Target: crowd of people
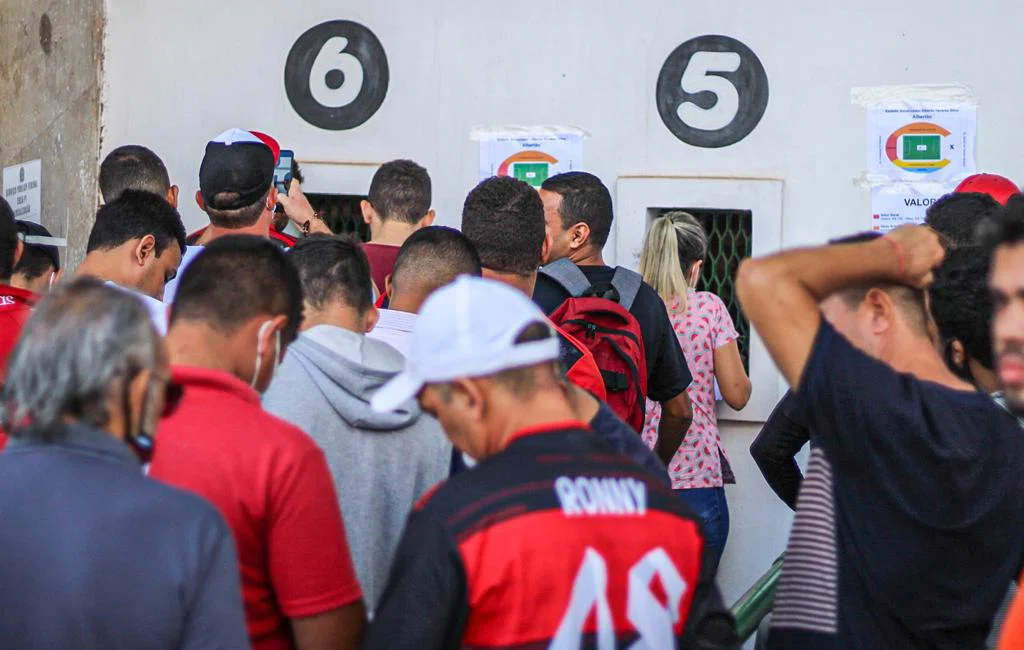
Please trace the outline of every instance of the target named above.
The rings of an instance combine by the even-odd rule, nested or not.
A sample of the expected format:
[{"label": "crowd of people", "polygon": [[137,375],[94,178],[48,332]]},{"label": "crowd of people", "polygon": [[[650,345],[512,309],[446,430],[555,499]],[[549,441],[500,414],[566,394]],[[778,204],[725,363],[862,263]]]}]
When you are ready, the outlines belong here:
[{"label": "crowd of people", "polygon": [[[603,252],[614,221],[610,192],[597,176],[579,171],[551,176],[539,190],[511,177],[487,178],[467,193],[458,229],[434,225],[430,174],[415,162],[400,159],[380,166],[360,207],[371,239],[337,236],[304,195],[297,167],[280,192],[274,176],[282,148],[268,134],[232,128],[207,143],[195,199],[210,225],[188,235],[178,211],[180,195],[158,155],[139,145],[120,146],[103,159],[98,181],[102,199],[81,265],[66,271],[55,239],[39,224],[18,222],[0,198],[0,521],[0,637],[5,647],[339,649],[572,648],[737,648],[741,641],[715,581],[731,521],[724,486],[736,481],[718,429],[717,404],[743,409],[752,393],[734,321],[722,298],[699,288],[710,243],[701,222],[686,212],[670,211],[651,221],[637,271],[606,265]],[[983,175],[931,206],[926,225],[864,234],[743,262],[736,276],[737,299],[790,387],[750,449],[769,486],[796,512],[765,644],[770,648],[943,648],[1024,647],[1024,598],[1014,598],[1024,554],[1024,373],[1024,199],[1007,180]],[[810,443],[805,474],[795,456]]]}]

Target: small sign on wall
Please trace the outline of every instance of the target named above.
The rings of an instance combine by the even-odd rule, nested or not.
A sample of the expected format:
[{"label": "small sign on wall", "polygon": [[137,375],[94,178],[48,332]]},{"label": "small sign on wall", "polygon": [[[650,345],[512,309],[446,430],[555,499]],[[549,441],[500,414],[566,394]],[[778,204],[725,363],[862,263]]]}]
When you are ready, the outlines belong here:
[{"label": "small sign on wall", "polygon": [[30,221],[36,223],[41,223],[41,160],[39,159],[3,168],[3,196],[10,205],[14,212],[15,219]]},{"label": "small sign on wall", "polygon": [[483,180],[495,176],[509,176],[523,181],[538,189],[546,179],[557,174],[582,169],[582,141],[587,134],[580,129],[569,127],[539,126],[535,127],[501,127],[489,129],[480,127],[473,129],[470,137],[480,143],[479,178]]}]

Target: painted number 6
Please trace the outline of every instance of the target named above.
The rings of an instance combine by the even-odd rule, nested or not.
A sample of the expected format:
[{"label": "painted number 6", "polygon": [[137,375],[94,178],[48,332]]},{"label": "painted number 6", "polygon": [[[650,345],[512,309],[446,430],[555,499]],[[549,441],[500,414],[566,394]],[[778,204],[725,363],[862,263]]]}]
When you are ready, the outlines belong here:
[{"label": "painted number 6", "polygon": [[[627,650],[671,650],[675,648],[674,626],[679,620],[679,607],[687,588],[687,584],[663,548],[659,547],[647,553],[629,570],[626,617],[640,637]],[[579,650],[584,631],[584,626],[591,613],[596,610],[596,622],[597,650],[616,650],[616,635],[607,592],[608,574],[607,563],[597,551],[588,547],[574,581],[569,604],[548,650]],[[658,576],[668,597],[667,607],[663,607],[649,587],[654,576]]]}]

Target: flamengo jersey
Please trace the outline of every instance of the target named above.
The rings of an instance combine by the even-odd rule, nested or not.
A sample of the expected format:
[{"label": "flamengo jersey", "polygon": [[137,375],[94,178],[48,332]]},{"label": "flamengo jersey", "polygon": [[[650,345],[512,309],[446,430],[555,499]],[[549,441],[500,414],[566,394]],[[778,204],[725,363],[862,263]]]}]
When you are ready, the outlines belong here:
[{"label": "flamengo jersey", "polygon": [[563,422],[538,430],[519,432],[504,451],[455,476],[422,500],[410,517],[390,577],[363,648],[396,650],[493,649],[610,650],[673,650],[677,648],[737,648],[733,619],[723,605],[713,580],[703,569],[703,541],[694,518],[681,499],[625,458],[615,454],[581,424]]}]

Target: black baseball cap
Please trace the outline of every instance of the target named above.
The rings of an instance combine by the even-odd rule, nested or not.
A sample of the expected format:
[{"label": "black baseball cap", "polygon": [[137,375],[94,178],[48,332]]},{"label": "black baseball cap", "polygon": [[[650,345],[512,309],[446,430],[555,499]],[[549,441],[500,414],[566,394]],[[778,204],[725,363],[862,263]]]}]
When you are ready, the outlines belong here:
[{"label": "black baseball cap", "polygon": [[36,223],[22,220],[16,222],[19,237],[26,245],[38,250],[48,258],[52,263],[55,270],[60,270],[60,258],[58,245],[45,243],[40,243],[40,238],[45,238],[43,241],[51,240],[56,241],[48,229],[41,225]]},{"label": "black baseball cap", "polygon": [[[217,210],[234,210],[250,206],[262,198],[273,184],[275,160],[273,152],[266,142],[249,131],[231,128],[207,143],[205,154],[199,171],[200,191],[208,207]],[[217,194],[230,193],[236,195],[229,200],[216,201]]]}]

